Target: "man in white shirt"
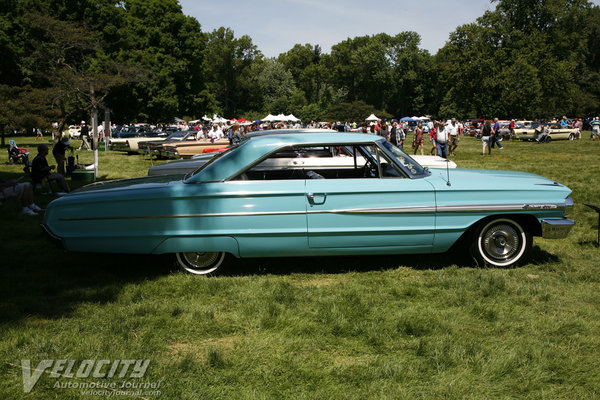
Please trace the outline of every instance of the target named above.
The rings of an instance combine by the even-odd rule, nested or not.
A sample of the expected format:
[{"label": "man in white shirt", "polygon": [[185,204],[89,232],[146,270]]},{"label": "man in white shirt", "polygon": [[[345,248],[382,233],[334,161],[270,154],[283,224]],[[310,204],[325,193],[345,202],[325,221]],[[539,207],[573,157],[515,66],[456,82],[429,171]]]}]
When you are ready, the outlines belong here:
[{"label": "man in white shirt", "polygon": [[445,128],[449,131],[449,155],[454,157],[454,150],[457,148],[460,138],[459,126],[455,118],[452,118],[450,122],[449,120]]},{"label": "man in white shirt", "polygon": [[443,122],[437,122],[437,136],[436,140],[437,146],[437,155],[444,158],[448,158],[447,153],[449,134],[449,130]]}]

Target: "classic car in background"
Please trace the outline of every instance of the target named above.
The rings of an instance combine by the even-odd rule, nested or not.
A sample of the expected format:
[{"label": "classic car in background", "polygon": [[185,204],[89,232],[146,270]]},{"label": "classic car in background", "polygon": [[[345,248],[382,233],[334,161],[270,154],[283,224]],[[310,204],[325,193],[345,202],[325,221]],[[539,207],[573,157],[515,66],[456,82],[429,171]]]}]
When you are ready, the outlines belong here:
[{"label": "classic car in background", "polygon": [[190,158],[198,154],[203,154],[207,152],[211,153],[217,150],[227,148],[230,144],[228,139],[212,140],[206,138],[193,141],[181,141],[163,145],[159,155],[164,158],[172,158],[176,159],[183,158]]},{"label": "classic car in background", "polygon": [[547,125],[549,129],[547,135],[543,135],[543,126],[536,128],[537,132],[536,141],[539,137],[539,140],[547,143],[553,140],[574,140],[579,134],[579,130],[568,126],[564,127],[559,123],[551,123]]},{"label": "classic car in background", "polygon": [[177,131],[164,138],[149,140],[142,140],[137,142],[138,149],[138,153],[146,155],[148,154],[154,156],[161,157],[161,152],[165,152],[165,147],[175,143],[187,141],[195,141],[196,139],[197,131],[191,130],[185,131]]},{"label": "classic car in background", "polygon": [[149,131],[132,130],[128,131],[120,131],[109,139],[108,145],[110,150],[137,154],[138,148],[138,143],[154,139],[161,140],[164,135],[160,132],[154,131]]},{"label": "classic car in background", "polygon": [[[172,253],[182,269],[195,274],[216,274],[222,271],[230,257],[333,256],[339,255],[444,253],[462,238],[479,263],[504,268],[524,260],[532,244],[532,236],[563,238],[575,222],[565,217],[565,210],[572,205],[569,188],[535,174],[510,171],[455,169],[427,170],[384,139],[374,135],[338,133],[272,135],[253,138],[212,158],[196,171],[185,176],[160,176],[94,183],[52,201],[46,209],[43,226],[49,235],[71,251],[155,254]],[[280,160],[334,153],[343,148],[350,148],[349,162],[341,166],[289,169]]]},{"label": "classic car in background", "polygon": [[537,136],[538,132],[536,130],[540,125],[539,123],[535,123],[532,121],[518,121],[515,123],[514,134],[514,139],[521,140],[535,140]]}]

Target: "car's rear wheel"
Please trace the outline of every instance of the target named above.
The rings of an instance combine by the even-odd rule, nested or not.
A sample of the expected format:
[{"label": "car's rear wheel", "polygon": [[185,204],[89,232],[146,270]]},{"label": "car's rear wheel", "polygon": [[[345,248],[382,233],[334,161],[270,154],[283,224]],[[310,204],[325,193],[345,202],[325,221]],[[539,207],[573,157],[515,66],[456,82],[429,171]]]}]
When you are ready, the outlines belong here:
[{"label": "car's rear wheel", "polygon": [[186,272],[197,275],[217,275],[223,273],[225,261],[226,261],[226,253],[222,252],[182,252],[175,255],[176,264]]},{"label": "car's rear wheel", "polygon": [[516,220],[509,218],[496,218],[482,223],[476,230],[471,248],[471,253],[480,265],[487,265],[497,267],[506,267],[515,265],[524,260],[532,246],[532,236]]},{"label": "car's rear wheel", "polygon": [[545,138],[545,142],[548,143],[550,143],[552,139],[550,138],[552,137],[548,136]]},{"label": "car's rear wheel", "polygon": [[571,133],[568,138],[569,141],[570,139],[570,141],[574,140],[574,135]]}]

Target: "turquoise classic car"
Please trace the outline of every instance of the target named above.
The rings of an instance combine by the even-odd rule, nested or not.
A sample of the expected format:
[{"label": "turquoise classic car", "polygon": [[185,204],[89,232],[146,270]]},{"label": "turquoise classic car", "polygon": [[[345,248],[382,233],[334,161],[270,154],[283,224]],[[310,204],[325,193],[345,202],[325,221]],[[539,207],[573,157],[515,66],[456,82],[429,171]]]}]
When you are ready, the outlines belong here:
[{"label": "turquoise classic car", "polygon": [[[256,137],[216,156],[197,170],[184,176],[163,176],[94,183],[53,201],[46,210],[43,228],[69,251],[157,254],[171,253],[182,268],[194,274],[216,274],[222,272],[230,257],[258,257],[433,253],[444,253],[462,238],[468,241],[471,254],[481,263],[502,268],[523,261],[532,244],[532,236],[564,238],[575,222],[565,217],[565,210],[573,205],[569,188],[540,176],[524,172],[459,169],[429,170],[379,136],[348,133],[305,133]],[[347,162],[307,168],[303,162],[293,163],[277,161],[331,154],[347,158]]]}]

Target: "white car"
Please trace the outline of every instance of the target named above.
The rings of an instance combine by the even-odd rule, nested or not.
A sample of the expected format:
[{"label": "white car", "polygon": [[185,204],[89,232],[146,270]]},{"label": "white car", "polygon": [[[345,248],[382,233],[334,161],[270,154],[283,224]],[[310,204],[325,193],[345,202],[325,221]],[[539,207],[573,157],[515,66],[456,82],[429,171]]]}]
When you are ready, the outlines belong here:
[{"label": "white car", "polygon": [[[267,160],[257,166],[258,169],[263,168],[269,169],[274,167],[292,170],[339,168],[341,166],[348,166],[353,165],[354,159],[350,149],[344,148],[339,148],[336,155],[318,148],[314,148],[310,153],[297,153],[290,150],[290,157],[284,157]],[[194,171],[199,168],[219,153],[210,153],[206,154],[199,154],[190,159],[182,159],[169,162],[160,165],[152,166],[148,171],[148,176],[169,175],[184,175]],[[413,160],[418,164],[424,167],[433,168],[456,168],[457,166],[454,162],[438,156],[409,156],[405,155],[407,159]],[[367,161],[358,157],[357,162],[358,166],[363,166]],[[274,163],[278,165],[270,165]]]},{"label": "white car", "polygon": [[79,137],[81,132],[81,127],[76,125],[70,125],[68,129],[68,133],[70,137],[75,138]]}]

